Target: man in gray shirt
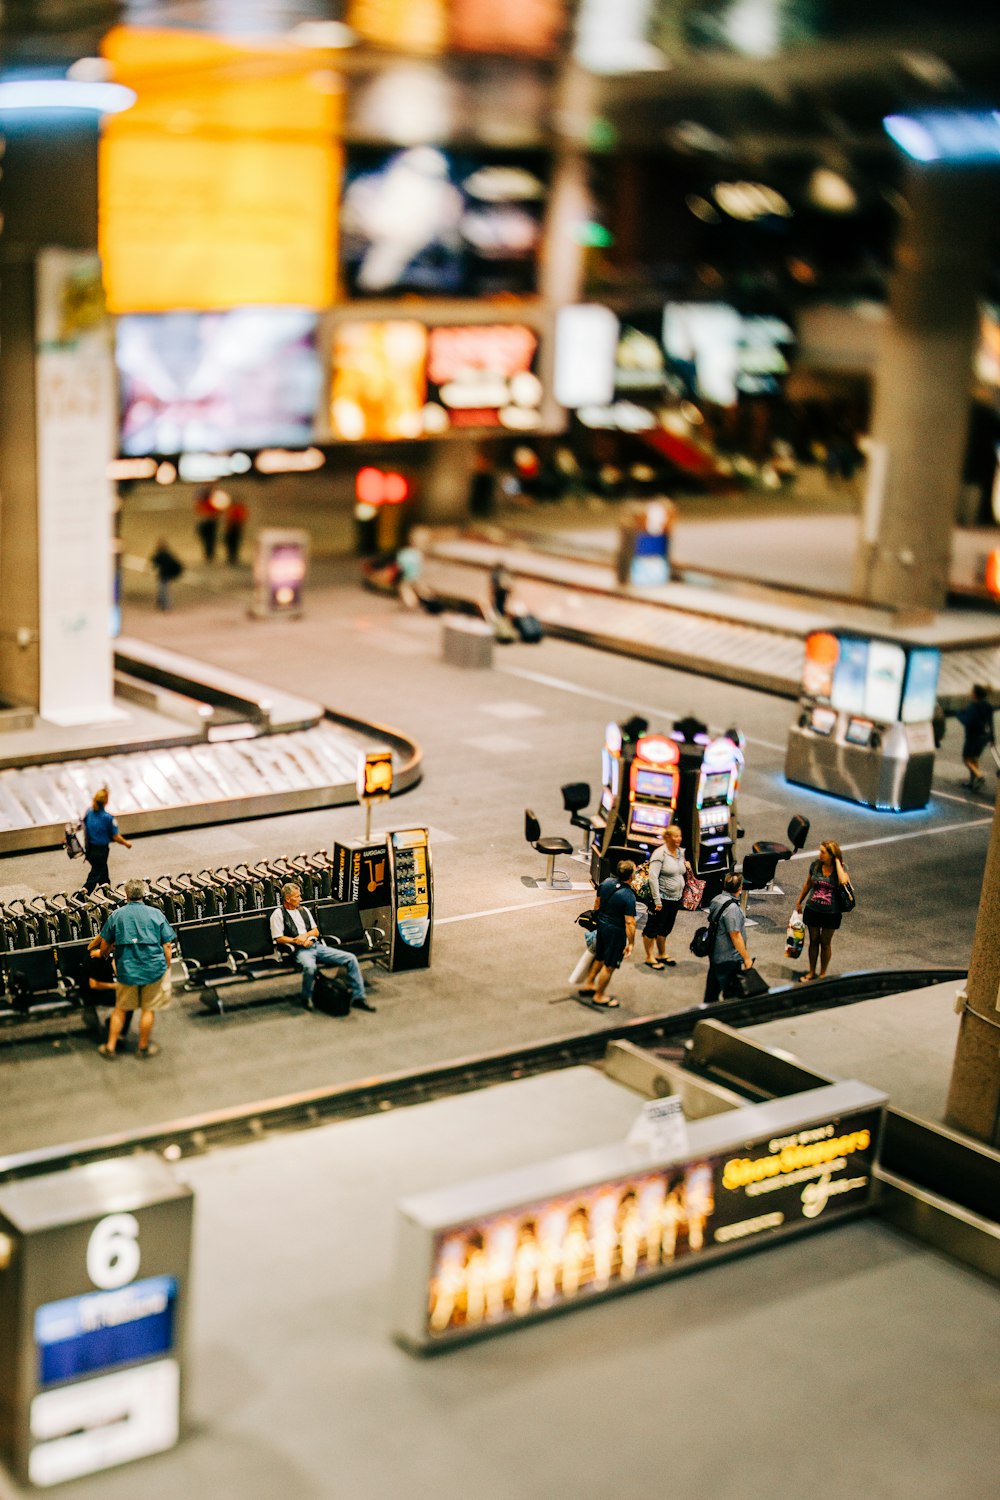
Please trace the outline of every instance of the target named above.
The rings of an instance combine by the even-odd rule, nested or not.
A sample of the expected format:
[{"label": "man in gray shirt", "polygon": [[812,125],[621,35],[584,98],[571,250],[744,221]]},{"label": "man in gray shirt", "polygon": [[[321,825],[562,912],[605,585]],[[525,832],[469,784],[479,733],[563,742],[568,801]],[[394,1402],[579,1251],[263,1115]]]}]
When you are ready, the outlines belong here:
[{"label": "man in gray shirt", "polygon": [[749,968],[753,965],[745,941],[745,915],[739,903],[739,897],[742,886],[742,875],[733,873],[725,878],[722,892],[713,899],[708,909],[709,924],[715,928],[715,939],[709,954],[709,966],[703,1001],[705,1005],[713,1004],[722,997],[729,982],[740,968]]}]

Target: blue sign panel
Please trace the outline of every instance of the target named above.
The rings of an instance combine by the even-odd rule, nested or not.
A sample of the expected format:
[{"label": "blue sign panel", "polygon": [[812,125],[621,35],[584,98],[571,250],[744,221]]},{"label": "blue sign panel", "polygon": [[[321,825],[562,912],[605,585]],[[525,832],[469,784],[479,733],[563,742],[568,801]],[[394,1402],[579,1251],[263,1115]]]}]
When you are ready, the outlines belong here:
[{"label": "blue sign panel", "polygon": [[38,1361],[38,1384],[40,1388],[167,1353],[173,1346],[177,1283],[174,1277],[160,1276],[141,1281],[116,1291],[92,1293],[41,1306],[36,1310],[34,1322]]}]

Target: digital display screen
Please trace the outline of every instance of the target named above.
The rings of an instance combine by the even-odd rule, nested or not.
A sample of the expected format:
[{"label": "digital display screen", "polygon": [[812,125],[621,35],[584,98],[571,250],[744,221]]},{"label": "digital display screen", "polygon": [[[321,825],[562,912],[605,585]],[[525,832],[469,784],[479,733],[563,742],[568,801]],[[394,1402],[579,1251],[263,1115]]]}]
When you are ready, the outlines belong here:
[{"label": "digital display screen", "polygon": [[611,788],[613,796],[617,796],[620,784],[621,761],[616,758],[612,758],[611,765]]},{"label": "digital display screen", "polygon": [[601,773],[602,785],[609,789],[611,782],[611,771],[612,759],[610,753],[606,748],[602,748],[601,755]]},{"label": "digital display screen", "polygon": [[38,1307],[33,1320],[38,1360],[37,1383],[42,1387],[164,1354],[173,1348],[177,1279],[163,1276],[140,1281],[115,1291],[91,1293]]},{"label": "digital display screen", "polygon": [[302,447],[311,441],[322,384],[316,348],[317,315],[307,310],[291,308],[246,308],[218,313],[178,313],[127,315],[117,321],[116,352],[121,398],[121,453],[130,456],[228,451],[269,446]]},{"label": "digital display screen", "polygon": [[350,151],[341,212],[341,246],[343,279],[349,296],[381,296],[403,292],[465,296],[533,293],[536,288],[536,259],[541,240],[546,185],[537,158],[525,154],[494,161],[446,152],[429,145],[389,152],[359,147]]},{"label": "digital display screen", "polygon": [[863,713],[875,720],[892,722],[899,719],[906,659],[906,654],[902,647],[894,643],[872,640],[869,644]]},{"label": "digital display screen", "polygon": [[332,343],[332,368],[330,394],[330,428],[334,437],[350,441],[414,439],[424,435],[425,426],[427,329],[419,322],[408,320],[342,322],[335,327]]},{"label": "digital display screen", "polygon": [[731,778],[730,771],[709,774],[702,780],[700,804],[728,799]]},{"label": "digital display screen", "polygon": [[780,318],[756,315],[746,317],[729,305],[718,303],[669,303],[664,311],[663,339],[673,374],[680,379],[688,395],[722,405],[733,405],[741,394],[769,394],[780,390],[780,378],[789,370],[785,350],[793,341],[792,329]]},{"label": "digital display screen", "polygon": [[426,1313],[426,1332],[431,1339],[504,1324],[653,1276],[742,1241],[767,1239],[779,1229],[830,1219],[867,1203],[879,1126],[878,1112],[866,1110],[775,1139],[751,1141],[740,1149],[635,1174],[496,1214],[439,1234],[435,1240]]},{"label": "digital display screen", "polygon": [[534,329],[518,324],[437,327],[430,330],[427,369],[429,401],[438,408],[438,430],[454,427],[504,427],[515,432],[530,432],[541,425],[542,383],[533,371],[539,341]]},{"label": "digital display screen", "polygon": [[633,787],[637,796],[670,800],[674,794],[674,776],[668,773],[639,770],[634,773]]},{"label": "digital display screen", "polygon": [[936,703],[938,679],[941,659],[937,648],[918,648],[910,650],[901,713],[902,722],[911,723],[929,722],[933,717]]},{"label": "digital display screen", "polygon": [[810,724],[811,729],[816,733],[825,736],[829,736],[835,728],[837,720],[837,713],[833,709],[821,707],[814,707],[812,714]]},{"label": "digital display screen", "polygon": [[848,723],[845,733],[845,740],[849,743],[860,746],[867,746],[873,727],[871,720],[851,718]]},{"label": "digital display screen", "polygon": [[645,804],[632,807],[630,825],[633,830],[641,829],[660,830],[668,826],[672,817],[672,807],[659,807]]},{"label": "digital display screen", "polygon": [[865,696],[868,665],[868,642],[863,639],[841,637],[840,650],[834,673],[831,701],[836,709],[849,713],[865,713]]}]

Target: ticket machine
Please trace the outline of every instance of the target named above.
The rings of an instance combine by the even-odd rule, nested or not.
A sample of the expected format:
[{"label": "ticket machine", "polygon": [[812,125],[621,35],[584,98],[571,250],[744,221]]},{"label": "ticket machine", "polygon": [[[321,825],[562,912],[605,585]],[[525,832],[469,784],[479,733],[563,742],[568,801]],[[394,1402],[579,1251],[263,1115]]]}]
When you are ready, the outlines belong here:
[{"label": "ticket machine", "polygon": [[602,793],[592,849],[591,874],[595,884],[612,872],[617,861],[633,852],[640,862],[646,859],[659,842],[663,831],[673,819],[677,803],[680,778],[680,747],[676,741],[664,735],[642,733],[634,737],[623,733],[624,726],[608,724],[602,758]]},{"label": "ticket machine", "polygon": [[813,632],[807,637],[798,720],[789,731],[785,768],[786,779],[881,810],[906,811],[925,807],[930,797],[935,751],[932,725],[941,655],[936,648],[839,630]]}]

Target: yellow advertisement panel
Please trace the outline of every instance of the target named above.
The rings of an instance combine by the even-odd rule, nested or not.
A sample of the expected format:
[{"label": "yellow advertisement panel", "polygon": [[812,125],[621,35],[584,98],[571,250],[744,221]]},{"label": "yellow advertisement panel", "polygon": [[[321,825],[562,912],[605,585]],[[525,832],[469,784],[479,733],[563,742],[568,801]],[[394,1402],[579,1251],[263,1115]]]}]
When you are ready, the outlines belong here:
[{"label": "yellow advertisement panel", "polygon": [[100,152],[100,245],[109,310],[115,313],[224,309],[251,304],[323,307],[333,302],[335,287],[335,210],[342,157],[334,136],[340,120],[340,99],[331,75],[306,64],[297,48],[237,46],[207,36],[117,28],[104,43],[116,79],[135,89],[139,98],[132,110],[105,121]]},{"label": "yellow advertisement panel", "polygon": [[412,439],[422,436],[424,429],[423,411],[426,397],[426,371],[427,329],[417,321],[401,321],[339,323],[333,337],[330,422],[334,437],[352,441],[367,439]]},{"label": "yellow advertisement panel", "polygon": [[349,25],[367,41],[402,51],[436,53],[444,49],[447,30],[446,0],[351,0],[348,17]]}]

